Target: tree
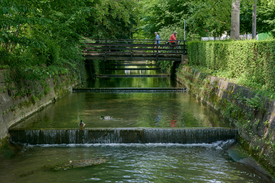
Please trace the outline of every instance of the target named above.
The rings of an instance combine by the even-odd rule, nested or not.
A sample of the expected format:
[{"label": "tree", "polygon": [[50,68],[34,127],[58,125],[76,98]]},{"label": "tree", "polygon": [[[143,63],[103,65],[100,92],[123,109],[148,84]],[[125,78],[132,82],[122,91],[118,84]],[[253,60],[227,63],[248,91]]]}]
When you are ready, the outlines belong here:
[{"label": "tree", "polygon": [[255,39],[256,37],[256,21],[257,7],[257,0],[254,0],[253,8],[252,19],[252,38]]},{"label": "tree", "polygon": [[269,3],[261,3],[258,7],[257,24],[258,32],[263,33],[271,32],[274,38],[275,36],[275,1],[273,5],[270,1]]},{"label": "tree", "polygon": [[239,39],[240,29],[240,0],[232,0],[232,4],[231,17],[231,27],[230,36],[232,39],[237,40]]},{"label": "tree", "polygon": [[68,73],[69,69],[73,73],[80,72],[78,67],[81,59],[80,38],[79,29],[78,25],[85,23],[82,21],[89,13],[89,8],[87,8],[82,0],[57,0],[53,1],[39,0],[30,0],[26,1],[22,0],[1,0],[0,19],[1,23],[0,28],[0,64],[1,66],[5,65],[10,67],[13,72],[13,80],[20,82],[25,79],[32,80],[40,80],[61,73]]},{"label": "tree", "polygon": [[139,6],[139,2],[136,0],[121,0],[117,1],[111,0],[97,0],[93,1],[89,0],[85,2],[87,7],[91,8],[91,12],[89,16],[85,20],[86,24],[83,28],[83,35],[88,37],[95,38],[108,38],[127,39],[132,38],[132,34],[135,32],[138,20]]},{"label": "tree", "polygon": [[[165,1],[159,0],[143,0],[141,5],[144,5],[144,14],[141,20],[141,27],[145,36],[146,37],[154,38],[154,31],[159,31],[163,32],[166,31],[170,31],[169,33],[165,33],[165,38],[168,39],[167,35],[172,33],[175,30],[180,31],[180,29],[183,29],[184,23],[184,18],[186,21],[186,25],[187,39],[189,40],[198,39],[202,36],[207,36],[210,32],[214,35],[222,35],[226,31],[230,30],[230,9],[231,3],[225,0],[216,1],[212,0],[204,1],[206,0],[189,1],[185,0],[181,1],[169,0]],[[178,36],[182,36],[179,33]],[[159,35],[162,37],[164,35]]]}]

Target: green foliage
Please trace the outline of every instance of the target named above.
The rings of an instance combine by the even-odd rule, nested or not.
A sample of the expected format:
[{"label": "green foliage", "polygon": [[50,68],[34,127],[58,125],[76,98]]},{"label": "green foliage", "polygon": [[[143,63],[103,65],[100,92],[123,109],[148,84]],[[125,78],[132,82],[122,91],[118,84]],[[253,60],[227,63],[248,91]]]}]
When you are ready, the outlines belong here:
[{"label": "green foliage", "polygon": [[169,71],[170,71],[173,64],[173,62],[171,61],[157,61],[157,65],[164,70]]},{"label": "green foliage", "polygon": [[102,73],[103,69],[104,71],[104,66],[103,62],[105,61],[101,60],[94,60],[93,63],[94,74],[98,75],[98,74]]},{"label": "green foliage", "polygon": [[275,41],[273,40],[271,41],[234,41],[224,42],[220,41],[210,42],[188,42],[188,50],[189,64],[192,65],[202,66],[213,71],[214,69],[213,75],[223,72],[227,74],[226,78],[234,78],[236,83],[252,87],[256,89],[275,91]]},{"label": "green foliage", "polygon": [[111,0],[86,0],[85,3],[87,7],[90,7],[90,15],[81,21],[87,22],[81,27],[84,36],[95,38],[107,38],[124,39],[128,39],[132,38],[133,32],[135,32],[137,27],[139,10],[140,10],[139,5],[139,1],[135,0],[121,0],[117,1]]},{"label": "green foliage", "polygon": [[44,95],[46,95],[50,93],[51,89],[49,86],[45,86],[44,91]]},{"label": "green foliage", "polygon": [[266,128],[267,126],[268,128],[268,120],[264,121],[266,122],[263,122]]},{"label": "green foliage", "polygon": [[[186,39],[192,41],[198,40],[202,37],[215,36],[213,37],[221,36],[226,31],[230,34],[231,22],[231,15],[232,1],[224,0],[198,0],[190,1],[184,0],[180,1],[170,0],[162,1],[164,0],[142,0],[139,5],[143,8],[139,11],[141,12],[139,26],[137,38],[154,38],[154,32],[159,32],[161,39],[165,40],[169,39],[169,37],[175,30],[178,32],[184,28],[184,20],[186,20]],[[275,22],[274,18],[275,14],[275,8],[274,1],[261,0],[263,1],[257,1],[257,30],[259,33],[275,31]],[[251,33],[252,21],[252,13],[254,1],[248,0],[242,0],[240,10],[240,33]],[[183,36],[182,30],[177,36],[181,39]],[[143,33],[143,37],[139,35]]]},{"label": "green foliage", "polygon": [[27,1],[19,0],[1,0],[0,22],[4,22],[0,26],[0,65],[10,68],[11,72],[10,76],[11,80],[17,82],[19,88],[25,81],[38,81],[42,84],[47,77],[52,77],[55,75],[68,73],[69,69],[73,73],[79,73],[79,66],[83,63],[81,54],[79,28],[79,22],[89,14],[89,8],[85,5],[84,1],[78,0],[65,0],[45,1],[31,0]]},{"label": "green foliage", "polygon": [[[257,30],[259,33],[263,33],[270,32],[274,35],[275,35],[275,6],[274,1],[269,1],[264,0],[260,1],[257,1],[257,20],[256,18],[257,24]],[[241,6],[240,11],[241,9],[240,16],[240,23],[241,21],[240,28],[240,33],[251,33],[252,21],[252,16],[253,6],[251,5],[251,1],[241,1]]]},{"label": "green foliage", "polygon": [[271,31],[273,37],[275,37],[275,6],[259,6],[257,10],[257,30],[262,33]]},{"label": "green foliage", "polygon": [[[16,81],[19,90],[14,97],[27,95],[31,96],[34,92],[23,91],[19,88],[24,85],[29,85],[25,82],[31,82],[38,83],[43,86],[46,78],[52,78],[57,75],[70,74],[71,77],[81,77],[83,82],[85,77],[84,66],[84,62],[82,54],[82,37],[87,36],[97,38],[131,38],[138,20],[136,18],[139,11],[138,4],[139,2],[135,0],[121,0],[117,1],[109,0],[56,0],[52,1],[38,0],[30,0],[26,1],[20,0],[1,0],[0,21],[1,21],[0,30],[0,69],[8,68],[12,71],[6,84]],[[95,65],[101,67],[105,64],[95,63]],[[49,89],[45,88],[44,94],[49,93]],[[7,88],[8,93],[12,88]],[[33,98],[34,103],[37,96]]]},{"label": "green foliage", "polygon": [[186,20],[186,40],[198,40],[202,36],[210,36],[208,32],[212,32],[215,36],[220,35],[225,31],[229,31],[230,26],[231,1],[189,1],[185,0],[181,1],[169,0],[165,1],[161,0],[144,0],[140,2],[143,7],[142,11],[142,15],[140,23],[140,29],[142,29],[145,37],[150,38],[154,38],[154,31],[160,32],[161,39],[165,40],[169,39],[171,34],[176,30],[178,33],[178,39],[183,39],[184,20]]},{"label": "green foliage", "polygon": [[259,110],[264,109],[264,102],[262,101],[262,97],[261,99],[258,95],[253,96],[255,97],[248,99],[250,98],[245,98],[246,100],[247,105],[254,108],[255,110]]},{"label": "green foliage", "polygon": [[9,142],[9,141],[8,137],[4,138],[3,138],[0,143],[0,155],[4,157],[5,158],[9,159],[13,158],[16,154],[15,150],[14,149]]}]

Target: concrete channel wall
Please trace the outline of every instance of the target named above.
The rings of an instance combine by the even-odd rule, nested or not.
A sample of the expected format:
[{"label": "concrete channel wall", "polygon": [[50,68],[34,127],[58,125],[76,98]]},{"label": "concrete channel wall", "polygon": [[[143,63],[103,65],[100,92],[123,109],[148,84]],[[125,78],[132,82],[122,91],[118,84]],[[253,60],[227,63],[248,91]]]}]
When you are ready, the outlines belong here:
[{"label": "concrete channel wall", "polygon": [[229,82],[223,79],[211,76],[206,73],[202,73],[197,70],[187,66],[180,66],[177,73],[177,80],[185,85],[189,93],[195,96],[198,100],[207,105],[217,112],[221,117],[226,118],[238,128],[238,140],[241,145],[250,152],[250,154],[274,176],[275,174],[275,101],[259,95],[245,87]]},{"label": "concrete channel wall", "polygon": [[36,112],[42,110],[46,106],[64,96],[72,92],[72,86],[76,85],[79,81],[71,78],[78,78],[67,75],[60,75],[53,78],[47,79],[43,85],[38,85],[40,84],[29,82],[24,82],[29,86],[22,86],[23,89],[29,89],[33,91],[32,94],[21,96],[17,96],[16,93],[18,93],[19,88],[16,83],[9,80],[9,71],[5,70],[1,70],[0,73],[0,140],[8,135],[8,129],[13,125],[26,117],[31,115]]}]

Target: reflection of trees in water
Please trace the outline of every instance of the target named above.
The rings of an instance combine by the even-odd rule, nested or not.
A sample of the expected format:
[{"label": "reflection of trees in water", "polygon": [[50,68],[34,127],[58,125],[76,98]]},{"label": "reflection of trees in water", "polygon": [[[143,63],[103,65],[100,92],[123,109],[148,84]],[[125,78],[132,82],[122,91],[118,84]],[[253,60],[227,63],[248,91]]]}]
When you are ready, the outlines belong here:
[{"label": "reflection of trees in water", "polygon": [[[30,128],[37,128],[58,127],[66,128],[77,127],[77,125],[81,119],[85,122],[87,126],[92,125],[96,126],[109,125],[107,124],[102,124],[101,115],[111,116],[123,119],[123,123],[111,124],[112,125],[131,125],[137,127],[210,127],[229,126],[222,121],[220,121],[218,116],[207,108],[198,104],[193,98],[189,98],[186,93],[175,93],[171,92],[159,93],[144,93],[76,93],[64,98],[53,105],[46,108],[32,117],[32,120],[28,120],[28,124],[26,123]],[[137,80],[140,78],[131,78],[131,82],[135,83],[135,85],[145,86],[143,80]],[[124,78],[119,81],[125,83],[130,80]],[[148,82],[153,82],[158,80],[148,80]],[[116,82],[116,78],[111,78],[115,80]]]},{"label": "reflection of trees in water", "polygon": [[157,113],[157,114],[156,118],[155,116],[156,126],[159,126],[159,122],[161,121],[162,117],[161,113],[161,109],[159,109]]}]

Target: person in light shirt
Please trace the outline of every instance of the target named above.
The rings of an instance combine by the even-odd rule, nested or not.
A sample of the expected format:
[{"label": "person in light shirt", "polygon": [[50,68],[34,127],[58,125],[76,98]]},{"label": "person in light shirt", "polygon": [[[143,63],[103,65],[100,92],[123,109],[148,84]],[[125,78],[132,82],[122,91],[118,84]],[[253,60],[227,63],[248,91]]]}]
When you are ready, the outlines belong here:
[{"label": "person in light shirt", "polygon": [[[157,32],[154,33],[156,37],[155,40],[155,44],[159,46],[160,48],[159,44],[160,46],[160,38]],[[157,46],[154,47],[157,48]],[[158,51],[159,53],[161,52],[159,51]]]},{"label": "person in light shirt", "polygon": [[156,39],[155,44],[160,44],[160,38],[157,32],[155,32],[155,37],[156,35],[155,41]]}]

